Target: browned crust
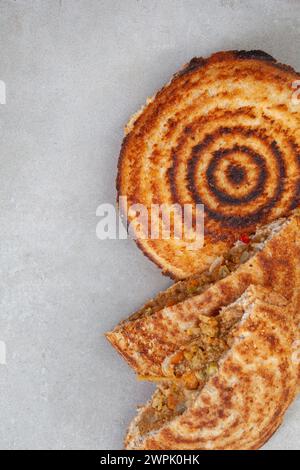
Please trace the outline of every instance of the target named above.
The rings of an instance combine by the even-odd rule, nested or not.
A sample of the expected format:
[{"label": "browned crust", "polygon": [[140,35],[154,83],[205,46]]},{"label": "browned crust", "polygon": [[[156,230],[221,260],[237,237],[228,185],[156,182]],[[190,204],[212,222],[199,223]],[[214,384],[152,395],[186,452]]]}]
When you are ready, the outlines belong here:
[{"label": "browned crust", "polygon": [[222,61],[234,58],[241,60],[258,60],[264,62],[272,63],[272,65],[282,70],[283,70],[298,74],[295,69],[288,65],[278,62],[274,57],[267,53],[261,50],[233,50],[231,51],[223,51],[215,53],[211,56],[209,58],[197,57],[192,58],[190,62],[180,71],[174,76],[180,76],[188,74],[208,64]]},{"label": "browned crust", "polygon": [[[131,130],[126,136],[123,141],[118,163],[118,172],[116,184],[118,197],[122,195],[123,162],[127,154],[129,143],[136,129],[143,124],[144,117],[148,110],[163,94],[165,90],[169,89],[179,82],[184,84],[184,77],[190,78],[199,70],[206,67],[226,61],[253,61],[253,63],[259,61],[267,66],[282,72],[283,71],[289,74],[295,78],[299,78],[300,75],[291,67],[278,62],[268,54],[262,51],[241,51],[236,50],[232,51],[219,52],[214,54],[208,58],[194,58],[180,71],[174,75],[172,80],[157,93],[149,102],[142,112],[137,114],[137,118],[132,126]],[[175,279],[182,279],[193,273],[192,269],[196,269],[191,266],[189,273],[187,267],[180,266],[177,261],[173,263],[170,259],[164,259],[161,254],[156,252],[155,246],[150,245],[142,240],[136,240],[137,245],[147,257],[162,269],[163,273]],[[229,231],[226,232],[226,227],[224,226],[221,232],[221,239],[228,238],[227,247],[224,239],[222,245],[220,245],[220,252],[225,251],[232,242],[231,238],[233,234]],[[203,266],[200,261],[197,270],[206,269],[206,260],[209,241],[203,252]],[[246,232],[253,231],[257,222],[253,219],[253,225],[245,228]],[[156,116],[160,111],[159,105],[156,111]],[[138,198],[137,193],[132,199]],[[201,257],[201,253],[199,253],[199,260]],[[283,173],[280,178],[283,179]],[[297,199],[300,198],[298,193]],[[244,229],[241,225],[240,229]]]},{"label": "browned crust", "polygon": [[276,303],[276,295],[272,292],[272,304],[268,303],[266,292],[259,287],[251,287],[251,303],[246,314],[234,332],[234,342],[230,351],[220,361],[218,374],[209,380],[197,397],[195,402],[180,416],[175,418],[158,430],[143,437],[139,436],[138,421],[143,409],[130,426],[125,443],[127,449],[164,450],[192,449],[203,450],[237,450],[258,449],[271,437],[281,423],[287,409],[296,396],[297,390],[297,366],[292,359],[292,343],[299,335],[294,320],[295,309],[291,304],[283,307],[282,297]]},{"label": "browned crust", "polygon": [[229,276],[217,282],[201,294],[170,307],[166,307],[152,315],[123,322],[107,335],[109,341],[120,352],[130,365],[139,375],[161,375],[161,365],[165,357],[175,351],[179,345],[192,339],[187,333],[187,326],[192,327],[197,325],[199,314],[212,315],[218,312],[220,308],[233,302],[241,295],[250,284],[259,285],[271,289],[287,298],[298,310],[300,305],[300,292],[299,288],[300,272],[300,243],[299,234],[300,220],[299,216],[294,216],[266,245],[263,251],[258,253]]}]

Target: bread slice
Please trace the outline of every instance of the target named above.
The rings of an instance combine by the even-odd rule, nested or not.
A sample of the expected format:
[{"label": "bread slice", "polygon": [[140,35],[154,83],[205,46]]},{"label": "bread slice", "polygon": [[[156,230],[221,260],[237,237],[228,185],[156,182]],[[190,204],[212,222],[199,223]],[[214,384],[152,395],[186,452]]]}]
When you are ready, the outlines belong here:
[{"label": "bread slice", "polygon": [[[242,234],[254,233],[257,224],[265,224],[286,215],[299,204],[299,173],[300,107],[295,100],[293,84],[300,76],[290,67],[281,64],[263,51],[228,51],[214,54],[207,59],[195,58],[188,64],[131,119],[127,127],[119,159],[117,184],[118,196],[127,197],[127,208],[121,203],[120,211],[127,216],[130,227],[144,253],[166,273],[175,279],[184,279],[209,267],[215,258],[224,254]],[[151,213],[151,204],[171,206],[190,204],[194,212],[197,204],[204,204],[205,216],[205,246],[190,250],[191,245],[196,238],[195,227],[180,238],[163,239],[166,229],[166,223],[160,214]],[[158,239],[151,238],[145,230],[141,230],[134,211],[130,212],[129,207],[136,203],[144,205],[149,214],[149,221],[160,228]]]},{"label": "bread slice", "polygon": [[[214,319],[218,324],[218,332],[210,333],[215,340],[214,347],[207,340],[205,345],[199,340],[191,358],[186,353],[192,351],[191,344],[179,349],[176,354],[184,353],[186,357],[183,369],[178,368],[164,377],[167,381],[160,385],[148,403],[140,409],[137,416],[130,425],[125,444],[126,448],[138,450],[159,449],[167,450],[172,449],[223,450],[258,449],[269,439],[281,423],[286,410],[297,394],[298,364],[293,358],[293,344],[299,340],[299,330],[295,327],[294,316],[295,311],[294,306],[278,294],[257,286],[250,286],[234,304],[222,309],[220,314]],[[192,374],[200,374],[201,379],[196,386],[187,388],[180,379],[184,369]],[[214,362],[202,361],[197,369],[194,364],[194,358],[198,356],[203,357],[210,346],[213,350],[219,340],[220,347],[215,353]],[[176,366],[180,365],[178,360]]]},{"label": "bread slice", "polygon": [[[191,341],[198,336],[199,324],[203,324],[203,317],[216,315],[221,307],[228,305],[236,300],[250,284],[259,285],[270,289],[284,296],[293,303],[296,310],[300,311],[300,237],[299,233],[300,217],[296,213],[290,217],[260,228],[247,246],[249,260],[230,265],[227,274],[224,278],[222,272],[227,263],[216,266],[217,273],[212,272],[212,279],[203,283],[202,275],[192,278],[192,284],[188,281],[179,282],[150,302],[127,320],[123,321],[112,331],[106,334],[111,343],[140,376],[162,376],[162,371],[161,367],[166,357],[173,353],[181,346]],[[217,278],[221,272],[221,279]]]}]

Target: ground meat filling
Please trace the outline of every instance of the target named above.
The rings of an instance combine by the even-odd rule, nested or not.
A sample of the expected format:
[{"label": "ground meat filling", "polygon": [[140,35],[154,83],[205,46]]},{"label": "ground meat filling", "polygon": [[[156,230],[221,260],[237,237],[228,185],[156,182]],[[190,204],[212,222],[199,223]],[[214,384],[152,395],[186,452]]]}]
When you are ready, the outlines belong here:
[{"label": "ground meat filling", "polygon": [[190,390],[195,390],[203,386],[209,377],[217,373],[218,369],[217,362],[220,358],[229,348],[231,344],[231,335],[232,329],[235,324],[243,316],[243,310],[242,306],[236,306],[231,309],[227,309],[216,317],[199,316],[198,324],[196,328],[188,329],[188,334],[192,335],[195,339],[165,359],[162,368],[163,374],[171,380],[174,379],[184,387]]},{"label": "ground meat filling", "polygon": [[151,404],[146,413],[143,413],[139,422],[138,425],[141,436],[142,435],[160,428],[165,423],[184,412],[186,408],[186,396],[183,389],[175,384],[169,384],[167,385],[158,387],[152,399]]},{"label": "ground meat filling", "polygon": [[226,277],[247,261],[259,251],[262,250],[267,240],[268,240],[280,230],[286,219],[282,218],[268,225],[258,228],[255,234],[248,236],[242,236],[229,251],[229,252],[215,259],[209,269],[186,280],[178,282],[165,291],[160,293],[155,299],[148,302],[145,306],[130,317],[129,321],[146,316],[150,315],[160,310],[165,307],[169,307],[201,293],[206,290],[217,281]]}]

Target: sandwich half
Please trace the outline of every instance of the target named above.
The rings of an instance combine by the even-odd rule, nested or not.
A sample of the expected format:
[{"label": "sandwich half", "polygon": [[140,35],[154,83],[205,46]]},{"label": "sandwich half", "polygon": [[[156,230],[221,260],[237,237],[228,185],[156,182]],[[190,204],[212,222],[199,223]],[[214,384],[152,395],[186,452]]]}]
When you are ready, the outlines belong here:
[{"label": "sandwich half", "polygon": [[250,237],[249,243],[237,243],[223,258],[217,258],[208,270],[187,280],[178,282],[149,302],[127,320],[123,321],[112,331],[106,335],[110,342],[140,376],[161,376],[165,358],[182,346],[198,337],[200,330],[208,324],[207,328],[211,327],[210,317],[214,317],[221,308],[237,300],[250,284],[262,286],[280,294],[293,304],[295,311],[300,312],[300,238],[299,234],[300,218],[295,212],[290,218],[283,218],[257,229],[256,233]]},{"label": "sandwich half", "polygon": [[217,316],[211,320],[210,328],[201,329],[197,339],[180,347],[165,360],[155,393],[147,404],[141,408],[129,428],[125,443],[126,449],[163,449],[234,450],[258,449],[271,437],[283,420],[285,412],[297,394],[298,365],[294,358],[293,345],[298,342],[299,334],[294,321],[295,307],[280,295],[258,286],[249,286],[239,299],[229,306],[222,308]]}]

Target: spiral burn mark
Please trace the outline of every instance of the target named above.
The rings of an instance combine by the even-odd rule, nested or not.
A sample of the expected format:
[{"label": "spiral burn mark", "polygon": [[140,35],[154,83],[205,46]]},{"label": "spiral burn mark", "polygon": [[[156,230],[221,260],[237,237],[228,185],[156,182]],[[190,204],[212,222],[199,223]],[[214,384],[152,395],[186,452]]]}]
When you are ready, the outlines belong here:
[{"label": "spiral burn mark", "polygon": [[[239,205],[252,201],[262,194],[267,174],[267,168],[264,159],[258,154],[254,152],[249,148],[245,146],[240,146],[236,145],[231,149],[224,149],[214,152],[212,160],[208,168],[206,173],[208,185],[212,193],[222,202],[226,204]],[[250,156],[257,166],[259,170],[259,175],[254,189],[248,194],[243,197],[237,198],[231,196],[219,189],[218,189],[214,174],[216,168],[220,160],[234,152],[240,152],[245,153]],[[245,172],[241,167],[241,171]]]},{"label": "spiral burn mark", "polygon": [[[278,171],[277,179],[278,183],[273,197],[260,209],[245,216],[227,215],[216,211],[210,208],[205,204],[197,190],[195,183],[195,174],[198,162],[204,149],[218,137],[227,134],[237,132],[242,134],[248,137],[257,135],[256,131],[240,128],[231,129],[227,128],[220,128],[215,134],[207,135],[201,143],[193,146],[192,157],[189,161],[187,170],[188,188],[195,203],[200,204],[204,204],[206,216],[218,222],[222,222],[226,226],[232,228],[242,228],[256,224],[265,218],[267,213],[277,204],[283,192],[286,173],[285,166],[282,154],[276,142],[269,143],[265,137],[259,133],[258,135],[261,140],[267,142],[274,156],[277,163]],[[213,189],[213,194],[217,196],[222,203],[236,205],[241,205],[245,203],[250,202],[262,194],[264,188],[264,184],[267,174],[267,170],[264,158],[245,146],[236,146],[234,149],[239,150],[249,155],[255,159],[260,168],[260,174],[254,190],[243,198],[233,198],[216,187],[214,179],[214,170],[217,162],[210,164],[207,173],[208,186]],[[214,157],[215,161],[223,156],[224,150],[215,152]],[[175,176],[173,168],[172,178],[174,183]],[[233,149],[225,149],[225,152],[232,152]]]},{"label": "spiral burn mark", "polygon": [[243,167],[239,165],[236,165],[232,164],[231,166],[230,164],[226,172],[227,177],[231,182],[233,184],[238,185],[242,183],[245,179],[246,175],[246,173]]},{"label": "spiral burn mark", "polygon": [[291,202],[290,206],[290,210],[293,210],[297,208],[300,204],[300,181],[298,181],[296,186],[296,190],[294,199]]}]

